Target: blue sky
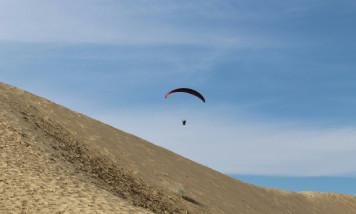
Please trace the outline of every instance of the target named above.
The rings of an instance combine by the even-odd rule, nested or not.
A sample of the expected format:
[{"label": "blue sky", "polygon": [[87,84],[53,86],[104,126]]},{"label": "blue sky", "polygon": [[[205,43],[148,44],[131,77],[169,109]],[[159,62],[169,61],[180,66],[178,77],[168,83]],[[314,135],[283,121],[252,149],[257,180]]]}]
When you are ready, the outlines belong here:
[{"label": "blue sky", "polygon": [[[356,176],[356,94],[356,30],[353,26],[356,19],[356,2],[349,0],[292,0],[288,1],[224,0],[165,1],[159,0],[81,0],[71,1],[31,0],[0,0],[0,81],[22,88],[143,138],[224,173],[281,176]],[[166,100],[162,97],[169,90],[178,87],[190,87],[198,90],[205,95],[207,102],[203,104],[193,97],[177,94]],[[189,120],[186,127],[180,126],[183,118]]]}]

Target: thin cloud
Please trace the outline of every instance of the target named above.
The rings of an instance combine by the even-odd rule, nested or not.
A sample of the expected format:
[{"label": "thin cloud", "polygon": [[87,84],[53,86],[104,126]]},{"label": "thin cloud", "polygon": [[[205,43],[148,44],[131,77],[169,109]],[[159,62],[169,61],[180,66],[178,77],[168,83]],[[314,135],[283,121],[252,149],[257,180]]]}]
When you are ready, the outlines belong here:
[{"label": "thin cloud", "polygon": [[266,41],[267,36],[262,36],[246,34],[243,29],[246,23],[240,25],[239,29],[235,26],[239,19],[245,20],[243,10],[239,7],[226,2],[222,3],[218,1],[199,1],[195,2],[187,1],[176,3],[157,0],[148,2],[139,0],[131,1],[82,1],[45,1],[41,0],[27,1],[21,0],[15,1],[5,0],[0,3],[0,39],[4,41],[49,42],[91,43],[140,44],[188,44],[221,47],[238,47],[277,43],[277,42]]},{"label": "thin cloud", "polygon": [[[177,109],[170,111],[159,109],[159,111],[136,111],[112,112],[108,114],[93,113],[92,116],[116,127],[125,127],[125,131],[133,133],[158,145],[180,154],[200,163],[225,173],[277,175],[300,176],[321,176],[340,175],[356,170],[353,164],[356,160],[353,155],[356,151],[355,137],[356,127],[348,127],[330,128],[315,124],[299,123],[270,122],[248,120],[234,121],[226,116],[221,116],[218,109],[203,114],[196,111],[189,113]],[[188,125],[183,127],[180,123],[183,114],[188,118]],[[117,118],[112,116],[117,114]]]}]

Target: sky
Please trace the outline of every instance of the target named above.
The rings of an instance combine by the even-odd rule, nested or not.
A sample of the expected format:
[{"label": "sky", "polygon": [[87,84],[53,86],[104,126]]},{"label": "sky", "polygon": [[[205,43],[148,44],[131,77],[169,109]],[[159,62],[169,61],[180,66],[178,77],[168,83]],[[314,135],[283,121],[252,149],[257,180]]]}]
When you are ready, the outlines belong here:
[{"label": "sky", "polygon": [[[19,87],[140,137],[223,173],[272,176],[341,176],[356,177],[356,29],[353,24],[356,19],[356,2],[352,0],[265,0],[186,0],[174,1],[152,0],[60,0],[0,0],[0,81]],[[164,94],[172,88],[189,87],[197,90],[205,96],[206,103],[185,94],[175,94],[164,100]],[[181,119],[187,119],[187,126],[182,126]]]}]

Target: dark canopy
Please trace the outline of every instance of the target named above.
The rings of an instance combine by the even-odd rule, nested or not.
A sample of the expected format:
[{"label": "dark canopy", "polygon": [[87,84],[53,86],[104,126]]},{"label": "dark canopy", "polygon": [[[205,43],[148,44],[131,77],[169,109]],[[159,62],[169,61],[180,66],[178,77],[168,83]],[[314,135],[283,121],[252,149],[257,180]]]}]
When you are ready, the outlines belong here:
[{"label": "dark canopy", "polygon": [[170,90],[170,91],[166,93],[165,98],[167,98],[170,94],[178,92],[188,93],[195,96],[199,98],[204,102],[205,102],[205,98],[198,92],[192,89],[188,88],[178,88],[176,89]]}]

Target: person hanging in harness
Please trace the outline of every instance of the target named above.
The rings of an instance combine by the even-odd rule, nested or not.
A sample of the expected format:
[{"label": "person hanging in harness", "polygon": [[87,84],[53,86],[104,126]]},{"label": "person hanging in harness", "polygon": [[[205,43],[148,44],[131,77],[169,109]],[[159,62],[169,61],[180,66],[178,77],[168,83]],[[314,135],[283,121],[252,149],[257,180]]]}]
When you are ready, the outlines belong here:
[{"label": "person hanging in harness", "polygon": [[186,124],[186,120],[182,120],[182,125],[185,126]]}]

